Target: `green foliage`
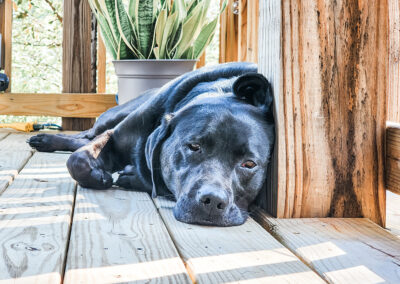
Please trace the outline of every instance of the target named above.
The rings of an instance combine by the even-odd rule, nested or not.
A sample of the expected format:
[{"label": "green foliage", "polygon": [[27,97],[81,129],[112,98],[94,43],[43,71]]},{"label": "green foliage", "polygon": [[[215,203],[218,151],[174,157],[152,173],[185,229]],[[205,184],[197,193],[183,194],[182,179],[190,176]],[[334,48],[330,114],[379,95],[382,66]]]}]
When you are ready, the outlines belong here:
[{"label": "green foliage", "polygon": [[[199,58],[207,46],[211,42],[217,28],[219,12],[210,22],[207,16],[212,0],[130,0],[127,9],[122,0],[89,0],[90,5],[99,22],[106,47],[114,59],[195,59]],[[226,0],[222,4],[221,12],[226,8]]]}]

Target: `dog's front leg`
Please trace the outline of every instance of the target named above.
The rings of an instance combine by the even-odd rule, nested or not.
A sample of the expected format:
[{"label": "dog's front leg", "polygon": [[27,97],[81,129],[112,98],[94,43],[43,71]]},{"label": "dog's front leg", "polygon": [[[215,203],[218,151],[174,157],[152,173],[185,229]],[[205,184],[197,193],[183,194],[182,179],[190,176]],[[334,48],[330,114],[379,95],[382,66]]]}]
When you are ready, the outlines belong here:
[{"label": "dog's front leg", "polygon": [[79,149],[71,155],[67,162],[68,169],[72,177],[82,186],[87,188],[106,189],[112,186],[112,176],[107,172],[106,163],[108,159],[108,155],[106,147],[113,135],[113,130],[109,130],[98,136],[88,144]]}]

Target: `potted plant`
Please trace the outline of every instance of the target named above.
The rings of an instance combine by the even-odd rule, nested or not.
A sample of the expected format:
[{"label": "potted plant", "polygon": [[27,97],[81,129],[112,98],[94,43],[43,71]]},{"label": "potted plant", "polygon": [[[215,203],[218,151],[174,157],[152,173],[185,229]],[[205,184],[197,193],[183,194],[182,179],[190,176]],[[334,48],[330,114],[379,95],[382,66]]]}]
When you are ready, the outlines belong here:
[{"label": "potted plant", "polygon": [[[107,50],[114,58],[113,62],[118,79],[118,90],[119,104],[125,103],[148,89],[160,87],[170,80],[193,69],[196,62],[212,39],[218,22],[218,16],[208,23],[206,16],[211,0],[130,0],[125,7],[125,0],[89,0],[90,6],[98,21]],[[221,11],[226,7],[226,1],[224,1]]]}]

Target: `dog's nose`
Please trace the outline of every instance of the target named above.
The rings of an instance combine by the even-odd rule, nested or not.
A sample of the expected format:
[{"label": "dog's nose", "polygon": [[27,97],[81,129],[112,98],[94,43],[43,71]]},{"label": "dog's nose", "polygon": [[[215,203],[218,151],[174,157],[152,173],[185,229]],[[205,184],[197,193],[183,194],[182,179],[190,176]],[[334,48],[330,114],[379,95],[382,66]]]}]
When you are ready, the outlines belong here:
[{"label": "dog's nose", "polygon": [[200,191],[199,198],[199,202],[202,207],[208,212],[214,211],[219,212],[220,212],[224,211],[226,207],[227,207],[229,202],[229,198],[227,193],[225,190],[219,189],[208,188],[204,189],[204,188]]}]

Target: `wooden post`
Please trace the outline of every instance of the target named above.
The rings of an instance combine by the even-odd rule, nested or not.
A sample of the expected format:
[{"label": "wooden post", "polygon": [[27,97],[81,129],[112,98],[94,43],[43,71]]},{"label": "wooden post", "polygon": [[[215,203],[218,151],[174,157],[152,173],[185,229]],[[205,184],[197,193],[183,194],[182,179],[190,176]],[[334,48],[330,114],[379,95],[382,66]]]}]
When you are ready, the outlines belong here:
[{"label": "wooden post", "polygon": [[[64,0],[63,40],[63,92],[70,93],[88,93],[92,91],[93,82],[92,71],[91,41],[92,21],[92,15],[88,1],[72,0]],[[62,125],[65,130],[86,130],[93,126],[95,118],[62,118]]]},{"label": "wooden post", "polygon": [[260,1],[260,24],[259,69],[273,84],[276,107],[277,135],[276,149],[270,187],[267,193],[267,208],[278,217],[288,218],[299,217],[366,217],[381,225],[385,223],[384,149],[388,60],[388,1],[361,0],[347,1],[284,0],[280,1]]},{"label": "wooden post", "polygon": [[3,56],[1,59],[2,65],[0,69],[4,69],[5,74],[10,78],[10,83],[8,88],[6,92],[11,92],[11,74],[12,68],[11,70],[12,48],[12,38],[11,40],[12,32],[12,20],[13,14],[12,16],[13,9],[11,0],[4,0],[4,2],[0,4],[0,33],[2,34],[1,49],[3,52]]},{"label": "wooden post", "polygon": [[229,0],[226,8],[220,17],[220,45],[219,62],[222,63],[227,62],[238,61],[238,42],[237,38],[238,32],[238,16],[233,13],[233,4],[236,0]]}]

